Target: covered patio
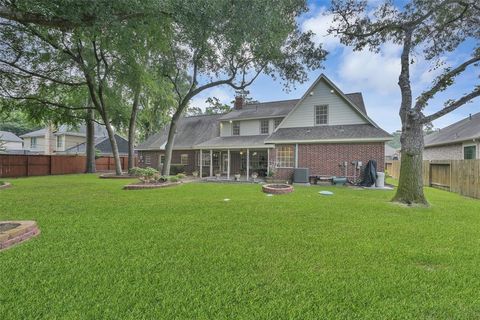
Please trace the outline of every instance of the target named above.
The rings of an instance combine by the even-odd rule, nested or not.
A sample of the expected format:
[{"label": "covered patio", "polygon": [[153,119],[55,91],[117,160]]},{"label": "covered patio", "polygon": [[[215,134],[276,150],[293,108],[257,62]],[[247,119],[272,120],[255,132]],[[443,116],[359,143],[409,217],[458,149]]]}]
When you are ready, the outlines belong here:
[{"label": "covered patio", "polygon": [[218,137],[202,144],[199,153],[199,173],[200,177],[220,178],[222,180],[227,180],[248,181],[253,180],[252,176],[255,172],[259,179],[268,175],[270,156],[269,150],[273,147],[264,144],[265,136],[244,136],[240,137]]}]

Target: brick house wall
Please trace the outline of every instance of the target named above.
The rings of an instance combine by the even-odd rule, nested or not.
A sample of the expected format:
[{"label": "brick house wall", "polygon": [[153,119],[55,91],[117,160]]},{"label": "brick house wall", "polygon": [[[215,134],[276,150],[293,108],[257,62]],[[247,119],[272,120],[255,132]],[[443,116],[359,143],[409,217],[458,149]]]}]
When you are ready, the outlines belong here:
[{"label": "brick house wall", "polygon": [[[196,169],[198,161],[198,156],[196,150],[174,150],[172,153],[172,157],[171,166],[181,166],[181,154],[188,154],[188,163],[185,165],[183,165],[186,173],[190,174]],[[139,167],[151,167],[156,169],[160,171],[162,167],[160,161],[160,157],[166,153],[163,151],[139,151]],[[147,160],[149,156],[150,162],[148,165]]]},{"label": "brick house wall", "polygon": [[463,154],[462,145],[460,142],[459,144],[442,146],[433,147],[425,148],[423,152],[423,159],[426,160],[463,160]]},{"label": "brick house wall", "polygon": [[[353,161],[362,161],[364,167],[369,160],[377,160],[377,171],[384,171],[384,159],[385,150],[383,142],[375,142],[371,143],[355,143],[333,144],[298,144],[298,168],[309,168],[310,175],[327,176],[345,176],[345,168],[339,165],[347,160],[347,177],[353,179],[354,175],[358,180],[358,175],[363,173],[363,166],[360,173],[357,169],[354,174],[354,166],[350,163]],[[291,180],[293,175],[294,168],[277,168],[275,174],[275,178],[280,179]],[[270,150],[270,156],[271,162],[275,160],[275,150]]]}]

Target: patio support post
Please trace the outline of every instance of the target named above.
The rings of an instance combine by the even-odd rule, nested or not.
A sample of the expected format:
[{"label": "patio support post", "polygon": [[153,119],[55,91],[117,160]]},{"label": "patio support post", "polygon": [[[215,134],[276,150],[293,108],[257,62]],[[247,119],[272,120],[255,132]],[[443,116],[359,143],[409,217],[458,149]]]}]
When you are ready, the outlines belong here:
[{"label": "patio support post", "polygon": [[227,178],[229,181],[230,177],[230,159],[231,161],[230,154],[230,149],[227,149],[228,160],[227,169]]},{"label": "patio support post", "polygon": [[250,155],[249,150],[247,147],[247,152],[246,157],[247,155],[246,164],[247,166],[246,171],[247,169],[246,174],[247,178],[246,176],[247,181],[249,181],[249,171],[250,167],[249,169],[250,163]]},{"label": "patio support post", "polygon": [[210,177],[213,177],[213,151],[214,150],[210,149]]},{"label": "patio support post", "polygon": [[270,155],[269,150],[271,149],[267,148],[267,176],[269,175],[270,171]]},{"label": "patio support post", "polygon": [[295,144],[295,168],[298,168],[298,144]]},{"label": "patio support post", "polygon": [[199,169],[200,173],[200,178],[202,178],[203,164],[203,158],[202,149],[200,149],[200,159],[199,163],[200,171]]}]

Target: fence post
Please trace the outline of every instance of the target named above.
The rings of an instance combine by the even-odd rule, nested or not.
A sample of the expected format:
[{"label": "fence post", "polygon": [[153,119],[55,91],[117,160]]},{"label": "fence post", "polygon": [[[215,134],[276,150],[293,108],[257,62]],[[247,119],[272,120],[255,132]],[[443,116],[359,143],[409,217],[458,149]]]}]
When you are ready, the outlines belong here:
[{"label": "fence post", "polygon": [[29,174],[29,157],[30,156],[26,155],[26,161],[27,159],[26,164],[26,175],[28,178]]}]

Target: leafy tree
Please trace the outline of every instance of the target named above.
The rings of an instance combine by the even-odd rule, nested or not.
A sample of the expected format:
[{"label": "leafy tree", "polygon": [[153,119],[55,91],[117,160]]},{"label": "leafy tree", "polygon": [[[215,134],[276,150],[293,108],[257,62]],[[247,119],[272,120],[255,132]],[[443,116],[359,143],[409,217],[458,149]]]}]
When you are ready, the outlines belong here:
[{"label": "leafy tree", "polygon": [[[327,53],[311,41],[312,33],[300,31],[297,20],[300,15],[308,9],[304,0],[284,0],[280,1],[266,0],[238,1],[234,2],[227,0],[172,0],[167,7],[167,12],[172,12],[173,18],[172,36],[169,42],[171,50],[163,59],[164,76],[171,81],[177,95],[175,110],[170,123],[163,174],[167,175],[170,170],[173,143],[178,121],[185,112],[192,98],[207,89],[218,86],[226,85],[238,90],[246,88],[253,83],[261,72],[284,80],[286,86],[296,82],[304,82],[307,78],[307,69],[319,68]],[[189,87],[183,92],[179,87],[179,80],[184,72],[188,72]]]},{"label": "leafy tree", "polygon": [[210,106],[206,107],[205,114],[222,114],[231,111],[231,107],[230,105],[221,103],[218,98],[214,97],[209,97],[206,101],[206,103]]},{"label": "leafy tree", "polygon": [[[440,110],[429,115],[424,114],[425,108],[434,96],[454,85],[455,79],[467,69],[477,67],[480,60],[480,49],[477,42],[480,37],[480,7],[477,0],[411,0],[401,8],[396,8],[390,0],[376,7],[373,13],[367,12],[367,1],[344,0],[333,0],[330,11],[334,14],[334,25],[329,31],[339,36],[342,43],[352,46],[357,50],[368,48],[374,51],[379,51],[382,44],[392,42],[401,46],[401,67],[398,81],[402,97],[399,112],[402,124],[401,142],[402,146],[401,169],[399,183],[394,200],[402,203],[428,205],[423,192],[422,170],[423,134],[424,126],[469,102],[480,94],[480,87],[478,80],[472,83],[470,92],[446,101]],[[444,55],[455,50],[469,39],[475,39],[474,47],[470,54],[456,57],[459,61],[456,66],[445,68],[429,88],[414,99],[410,76],[410,69],[415,55],[422,57],[436,66],[440,66]]]}]

